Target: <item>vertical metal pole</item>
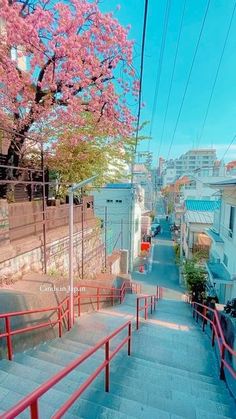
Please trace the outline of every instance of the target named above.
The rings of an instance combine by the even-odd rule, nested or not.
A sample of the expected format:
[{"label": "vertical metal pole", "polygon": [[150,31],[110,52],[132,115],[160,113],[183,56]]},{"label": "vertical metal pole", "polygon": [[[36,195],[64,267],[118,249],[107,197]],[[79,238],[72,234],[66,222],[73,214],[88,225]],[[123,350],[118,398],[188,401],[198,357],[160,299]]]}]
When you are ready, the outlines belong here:
[{"label": "vertical metal pole", "polygon": [[222,344],[221,355],[220,373],[220,379],[223,380],[224,380],[225,376],[224,371],[224,361],[223,363],[225,356],[225,348],[224,344]]},{"label": "vertical metal pole", "polygon": [[82,235],[81,252],[81,274],[82,280],[84,277],[84,206],[83,197],[82,200],[82,215],[81,213],[82,217]]},{"label": "vertical metal pole", "polygon": [[62,315],[61,311],[62,307],[60,305],[58,308],[58,318],[59,334],[60,339],[62,336],[62,321],[61,316],[62,318],[61,313]]},{"label": "vertical metal pole", "polygon": [[47,262],[46,243],[46,207],[45,202],[46,198],[45,189],[45,173],[44,160],[44,156],[43,143],[41,143],[41,164],[42,174],[42,178],[43,186],[42,184],[43,194],[43,200],[42,204],[43,214],[43,258],[44,259],[43,264],[43,268],[45,275],[47,272]]},{"label": "vertical metal pole", "polygon": [[105,206],[104,223],[104,233],[105,249],[105,271],[107,267],[107,206]]},{"label": "vertical metal pole", "polygon": [[153,296],[151,296],[151,315],[153,311]]},{"label": "vertical metal pole", "polygon": [[132,332],[131,323],[129,323],[128,328],[128,338],[129,336],[128,345],[128,356],[132,355],[131,354],[131,338]]},{"label": "vertical metal pole", "polygon": [[30,406],[30,417],[33,419],[38,419],[39,417],[38,401],[38,399],[33,402],[32,403]]},{"label": "vertical metal pole", "polygon": [[147,301],[148,301],[146,296],[145,299],[145,320],[147,320]]},{"label": "vertical metal pole", "polygon": [[121,220],[121,249],[123,249],[123,217]]},{"label": "vertical metal pole", "polygon": [[108,340],[105,344],[105,358],[106,362],[105,371],[105,391],[108,392],[109,392],[110,382],[110,376],[109,378],[110,373],[110,369],[109,360],[110,362],[109,355],[109,342]]},{"label": "vertical metal pole", "polygon": [[74,282],[73,273],[74,275],[73,268],[73,234],[73,192],[69,192],[69,279],[70,299],[70,325],[72,328],[74,321],[74,292],[73,294],[74,286]]},{"label": "vertical metal pole", "polygon": [[11,334],[10,319],[7,315],[7,317],[5,317],[5,327],[7,335],[6,339],[7,339],[8,358],[11,361],[13,358],[13,352],[12,347]]},{"label": "vertical metal pole", "polygon": [[136,328],[138,331],[139,327],[139,298],[137,298],[136,313]]}]

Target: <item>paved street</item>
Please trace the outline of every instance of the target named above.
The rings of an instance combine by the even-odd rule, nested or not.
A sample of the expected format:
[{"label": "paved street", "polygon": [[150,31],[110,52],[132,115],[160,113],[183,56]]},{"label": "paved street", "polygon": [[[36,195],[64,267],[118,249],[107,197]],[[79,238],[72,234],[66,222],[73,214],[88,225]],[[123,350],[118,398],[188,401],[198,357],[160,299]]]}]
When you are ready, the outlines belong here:
[{"label": "paved street", "polygon": [[179,277],[178,268],[175,263],[174,256],[173,242],[171,239],[171,234],[169,226],[171,224],[165,218],[164,205],[161,200],[157,205],[157,216],[164,217],[160,219],[161,229],[161,233],[159,233],[157,237],[152,240],[153,246],[153,260],[150,273],[145,274],[141,274],[137,272],[133,272],[132,277],[134,280],[142,282],[144,292],[153,292],[153,287],[158,285],[164,288],[164,294],[166,298],[181,298],[184,291],[182,287],[179,284]]}]

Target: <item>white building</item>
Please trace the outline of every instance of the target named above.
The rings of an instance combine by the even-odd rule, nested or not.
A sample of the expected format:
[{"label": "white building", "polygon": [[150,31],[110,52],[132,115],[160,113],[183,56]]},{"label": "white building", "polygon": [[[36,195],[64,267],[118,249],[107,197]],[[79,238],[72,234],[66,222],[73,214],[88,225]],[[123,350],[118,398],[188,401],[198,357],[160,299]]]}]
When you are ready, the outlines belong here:
[{"label": "white building", "polygon": [[107,230],[111,231],[112,233],[109,238],[113,243],[108,243],[110,249],[116,250],[123,249],[127,249],[130,253],[129,257],[130,261],[130,270],[133,266],[133,260],[140,254],[141,232],[141,226],[142,204],[143,197],[140,188],[130,183],[117,183],[109,184],[97,191],[94,191],[94,209],[96,216],[103,220],[103,224],[105,223],[105,219],[107,216]]},{"label": "white building", "polygon": [[187,152],[175,160],[176,175],[179,177],[183,175],[188,175],[193,174],[196,170],[205,168],[205,169],[209,168],[213,168],[216,161],[216,149],[192,149]]},{"label": "white building", "polygon": [[189,200],[185,200],[185,213],[183,219],[182,231],[183,237],[183,241],[182,243],[185,256],[187,259],[191,259],[195,252],[202,250],[209,251],[211,241],[207,235],[205,231],[213,225],[214,217],[214,211],[220,207],[220,201]]},{"label": "white building", "polygon": [[146,210],[152,211],[154,202],[153,201],[154,195],[153,197],[153,193],[152,174],[151,173],[144,164],[135,164],[133,170],[133,180],[134,184],[140,185],[143,188],[144,192],[144,206]]},{"label": "white building", "polygon": [[168,167],[165,169],[164,170],[162,174],[162,187],[164,188],[169,185],[174,183],[176,179],[176,171],[175,167],[171,166],[173,167]]},{"label": "white building", "polygon": [[207,267],[211,284],[214,286],[220,302],[224,304],[228,300],[236,297],[236,179],[232,179],[212,184],[213,189],[220,189],[222,195],[220,208],[215,213],[213,226],[207,230],[207,233],[212,240],[212,244],[210,250],[210,258]]}]

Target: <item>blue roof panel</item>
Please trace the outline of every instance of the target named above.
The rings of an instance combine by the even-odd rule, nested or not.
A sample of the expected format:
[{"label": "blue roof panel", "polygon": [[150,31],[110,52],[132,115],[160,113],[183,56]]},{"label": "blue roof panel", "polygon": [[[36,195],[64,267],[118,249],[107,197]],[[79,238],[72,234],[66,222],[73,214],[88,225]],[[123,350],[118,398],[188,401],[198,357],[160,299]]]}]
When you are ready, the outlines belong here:
[{"label": "blue roof panel", "polygon": [[220,208],[220,205],[221,201],[219,200],[214,201],[208,200],[185,200],[185,204],[186,210],[193,211],[214,211]]}]

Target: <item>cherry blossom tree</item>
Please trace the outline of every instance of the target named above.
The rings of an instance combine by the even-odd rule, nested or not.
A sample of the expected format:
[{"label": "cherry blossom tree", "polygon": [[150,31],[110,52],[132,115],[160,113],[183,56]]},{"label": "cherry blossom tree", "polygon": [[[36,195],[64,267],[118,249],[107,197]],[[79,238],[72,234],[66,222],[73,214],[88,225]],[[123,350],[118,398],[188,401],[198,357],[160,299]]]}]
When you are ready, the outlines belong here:
[{"label": "cherry blossom tree", "polygon": [[[86,112],[91,113],[96,124],[96,132],[103,131],[105,125],[107,135],[111,137],[129,137],[132,133],[135,120],[127,104],[127,95],[137,96],[139,87],[132,64],[133,42],[127,39],[129,28],[122,27],[112,13],[106,14],[99,11],[99,1],[73,0],[68,2],[49,0],[38,2],[0,0],[0,127],[12,131],[7,160],[17,166],[28,136],[38,138],[49,126],[52,131],[69,124],[75,127],[84,127],[86,123]],[[26,64],[26,68],[22,68],[22,59]]]}]

